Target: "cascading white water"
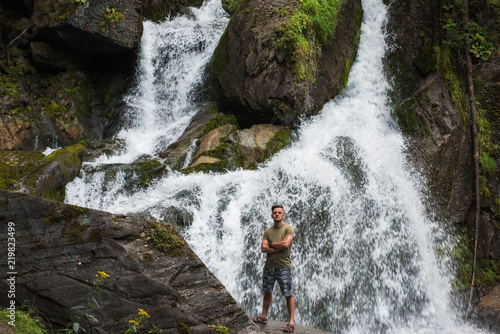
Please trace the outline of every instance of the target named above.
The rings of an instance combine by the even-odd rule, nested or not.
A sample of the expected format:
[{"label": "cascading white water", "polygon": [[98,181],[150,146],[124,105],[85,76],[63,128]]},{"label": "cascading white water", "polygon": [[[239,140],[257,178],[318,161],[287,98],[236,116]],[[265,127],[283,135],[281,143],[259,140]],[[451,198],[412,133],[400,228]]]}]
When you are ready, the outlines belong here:
[{"label": "cascading white water", "polygon": [[118,134],[118,138],[124,139],[126,143],[125,151],[118,155],[101,159],[101,162],[114,163],[123,163],[132,162],[141,155],[158,153],[179,138],[196,112],[194,101],[199,100],[199,94],[198,87],[202,81],[203,69],[209,60],[228,21],[227,15],[216,1],[207,1],[201,9],[193,8],[191,16],[180,16],[170,21],[168,20],[161,24],[155,24],[151,22],[144,22],[144,31],[141,43],[140,60],[138,71],[138,86],[126,99],[129,109],[129,125]]},{"label": "cascading white water", "polygon": [[[169,208],[176,207],[192,215],[193,223],[182,232],[195,251],[250,315],[257,315],[261,307],[260,285],[264,256],[260,252],[261,235],[265,227],[271,225],[270,206],[275,203],[284,204],[287,214],[286,221],[295,227],[297,235],[293,244],[294,288],[297,305],[296,323],[339,333],[476,333],[480,331],[460,321],[449,305],[450,284],[447,275],[441,270],[435,255],[432,234],[440,233],[437,224],[426,217],[418,179],[405,161],[403,138],[392,119],[386,102],[388,85],[383,72],[382,59],[386,47],[382,30],[385,17],[385,8],[381,0],[363,0],[364,15],[359,51],[346,88],[341,95],[326,105],[319,115],[301,126],[295,143],[255,171],[237,171],[224,174],[198,174],[184,175],[172,173],[151,185],[147,190],[129,193],[116,193],[122,186],[119,181],[104,181],[102,176],[87,173],[67,186],[67,202],[120,213],[144,213],[161,220]],[[273,302],[270,316],[275,319],[286,320],[286,310],[282,296]],[[154,146],[161,136],[147,133]],[[160,28],[149,23],[145,30]],[[153,85],[163,85],[159,78]]]}]

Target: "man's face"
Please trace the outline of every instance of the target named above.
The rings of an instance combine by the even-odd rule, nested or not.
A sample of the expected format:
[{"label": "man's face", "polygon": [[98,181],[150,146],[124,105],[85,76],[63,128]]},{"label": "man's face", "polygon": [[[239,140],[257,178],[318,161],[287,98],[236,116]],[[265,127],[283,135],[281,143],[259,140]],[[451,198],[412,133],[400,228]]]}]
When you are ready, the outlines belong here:
[{"label": "man's face", "polygon": [[284,210],[281,208],[276,208],[272,210],[272,214],[271,216],[274,221],[275,222],[279,222],[283,221],[284,217],[285,217]]}]

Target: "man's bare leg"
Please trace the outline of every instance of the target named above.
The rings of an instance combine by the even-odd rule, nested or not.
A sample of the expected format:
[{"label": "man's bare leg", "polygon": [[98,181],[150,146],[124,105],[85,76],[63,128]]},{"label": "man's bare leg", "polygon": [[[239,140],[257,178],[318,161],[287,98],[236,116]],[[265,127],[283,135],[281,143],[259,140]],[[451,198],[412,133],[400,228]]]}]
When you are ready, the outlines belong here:
[{"label": "man's bare leg", "polygon": [[272,294],[270,293],[266,293],[264,294],[263,303],[263,308],[261,316],[262,317],[267,319],[267,315],[271,304],[272,302]]},{"label": "man's bare leg", "polygon": [[292,296],[286,297],[286,302],[289,315],[289,323],[293,325],[294,325],[294,317],[295,307],[295,303],[293,295]]}]

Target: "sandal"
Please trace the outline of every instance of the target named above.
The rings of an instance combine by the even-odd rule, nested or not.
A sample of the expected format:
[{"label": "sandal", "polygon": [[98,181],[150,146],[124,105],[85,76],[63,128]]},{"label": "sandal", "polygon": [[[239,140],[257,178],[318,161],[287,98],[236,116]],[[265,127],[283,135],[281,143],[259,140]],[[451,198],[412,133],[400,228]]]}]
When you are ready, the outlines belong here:
[{"label": "sandal", "polygon": [[289,323],[288,323],[284,329],[283,328],[283,332],[285,332],[289,333],[294,332],[294,325],[293,325]]},{"label": "sandal", "polygon": [[252,318],[251,320],[256,323],[267,324],[267,318],[266,318],[259,316],[255,318]]}]

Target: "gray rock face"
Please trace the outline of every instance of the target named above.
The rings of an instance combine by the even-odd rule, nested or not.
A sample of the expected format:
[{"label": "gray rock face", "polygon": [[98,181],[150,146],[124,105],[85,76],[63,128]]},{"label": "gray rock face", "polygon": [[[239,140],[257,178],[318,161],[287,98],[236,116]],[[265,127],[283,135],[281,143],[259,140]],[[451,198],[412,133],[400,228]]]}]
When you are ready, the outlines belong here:
[{"label": "gray rock face", "polygon": [[310,50],[304,51],[287,39],[285,32],[293,14],[300,9],[301,1],[265,0],[249,0],[241,5],[231,19],[228,26],[217,47],[211,67],[216,80],[216,85],[220,86],[220,104],[236,116],[240,125],[244,127],[259,123],[266,123],[290,125],[298,121],[300,115],[309,115],[317,113],[326,102],[341,92],[347,81],[347,76],[356,53],[361,19],[361,6],[359,1],[355,0],[342,1],[339,19],[333,38],[321,44],[314,31],[308,35]]},{"label": "gray rock face", "polygon": [[428,77],[416,88],[414,97],[406,100],[397,109],[400,124],[402,124],[405,131],[410,132],[410,141],[416,150],[414,155],[417,166],[427,175],[433,175],[432,180],[429,184],[440,211],[454,223],[459,223],[466,220],[473,198],[472,194],[473,176],[471,141],[469,129],[464,125],[459,112],[452,102],[446,81],[438,73]]},{"label": "gray rock face", "polygon": [[138,0],[119,1],[115,0],[95,1],[87,1],[83,4],[79,4],[73,1],[53,0],[35,0],[32,21],[41,32],[57,42],[65,44],[88,53],[115,54],[136,48],[142,35],[142,17],[139,13],[144,1]]},{"label": "gray rock face", "polygon": [[[172,241],[181,242],[174,252],[166,253],[158,250],[148,242],[148,237],[159,230],[158,224],[147,220],[86,209],[42,199],[28,195],[0,190],[0,219],[2,227],[0,242],[0,249],[7,255],[7,223],[15,224],[16,260],[14,269],[7,270],[6,261],[1,262],[1,272],[17,271],[15,298],[18,306],[26,301],[45,315],[55,327],[69,327],[77,311],[70,308],[79,305],[85,305],[87,296],[92,290],[91,282],[100,270],[111,276],[105,279],[98,300],[100,307],[90,313],[100,321],[96,323],[81,320],[81,325],[92,332],[122,333],[129,327],[129,321],[138,317],[138,309],[143,309],[151,316],[142,323],[141,329],[146,329],[154,324],[166,334],[188,329],[192,333],[214,333],[208,325],[225,325],[235,333],[245,333],[258,331],[249,318],[216,277],[212,275],[202,262],[178,234],[171,229]],[[3,293],[0,298],[0,307],[8,306],[7,294]],[[5,279],[0,282],[0,290],[8,292],[8,283]]]}]

